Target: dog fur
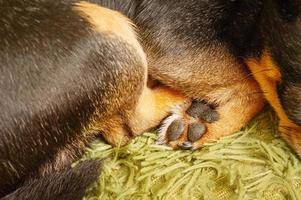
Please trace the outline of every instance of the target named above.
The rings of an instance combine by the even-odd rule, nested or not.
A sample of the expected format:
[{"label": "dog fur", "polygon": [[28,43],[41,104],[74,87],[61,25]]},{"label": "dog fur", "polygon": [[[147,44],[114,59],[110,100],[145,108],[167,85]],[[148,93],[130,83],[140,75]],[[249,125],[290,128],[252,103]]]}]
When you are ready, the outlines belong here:
[{"label": "dog fur", "polygon": [[[1,11],[0,16],[0,152],[0,198],[9,199],[81,199],[87,187],[95,180],[99,173],[100,165],[98,161],[85,162],[71,169],[71,163],[81,156],[86,145],[100,134],[112,145],[125,144],[130,138],[158,125],[165,118],[161,126],[161,142],[176,147],[196,149],[202,147],[203,142],[214,140],[239,130],[261,110],[267,100],[279,115],[281,134],[297,153],[301,156],[301,81],[300,2],[296,0],[248,0],[238,1],[212,0],[208,1],[188,0],[181,1],[163,0],[94,0],[82,2],[70,0],[23,0],[0,0]],[[200,101],[205,102],[205,112],[217,112],[219,117],[214,121],[207,120],[203,117],[190,116],[186,111]],[[206,132],[198,139],[190,140],[190,128],[196,124],[204,125]],[[185,128],[180,129],[169,129],[175,121]],[[147,87],[147,76],[158,83]],[[170,140],[169,134],[177,134],[176,139]]]}]

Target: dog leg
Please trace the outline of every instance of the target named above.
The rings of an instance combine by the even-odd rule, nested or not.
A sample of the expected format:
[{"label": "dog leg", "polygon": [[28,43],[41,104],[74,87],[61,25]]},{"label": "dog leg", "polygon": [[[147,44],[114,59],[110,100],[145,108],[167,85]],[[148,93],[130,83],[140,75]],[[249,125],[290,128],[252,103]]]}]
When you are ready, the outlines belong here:
[{"label": "dog leg", "polygon": [[[128,20],[116,12],[103,8],[97,6],[93,4],[81,2],[74,9],[90,21],[95,26],[95,30],[102,33],[105,31],[114,33],[115,37],[123,39],[131,47],[136,51],[136,57],[139,57],[144,68],[144,76],[139,78],[141,78],[139,87],[135,87],[135,91],[127,89],[127,90],[132,92],[126,93],[125,87],[127,83],[119,83],[120,87],[118,91],[124,90],[124,92],[119,92],[126,96],[126,98],[117,110],[113,110],[113,114],[103,116],[103,109],[98,109],[91,118],[89,125],[85,128],[84,132],[101,132],[107,141],[113,145],[126,144],[130,138],[139,134],[148,129],[158,125],[162,119],[168,115],[171,107],[184,101],[185,101],[185,97],[175,91],[163,86],[159,86],[151,89],[147,87],[147,74],[146,57],[130,25]],[[128,84],[132,84],[134,77],[128,77]],[[108,21],[105,22],[100,18],[108,16]],[[135,70],[133,66],[127,66],[132,68]],[[100,12],[102,15],[98,16]],[[113,16],[112,13],[116,13]],[[132,86],[126,86],[130,88]]]},{"label": "dog leg", "polygon": [[[191,104],[187,104],[175,109],[174,113],[164,121],[160,131],[160,136],[158,142],[168,144],[174,148],[193,149],[198,149],[206,142],[212,142],[224,136],[226,136],[240,130],[244,126],[264,107],[264,100],[260,92],[258,85],[253,80],[239,83],[231,88],[221,89],[207,95],[208,103],[200,102],[195,102]],[[218,103],[215,109],[210,103],[211,102]]]},{"label": "dog leg", "polygon": [[280,98],[277,91],[277,85],[281,80],[281,74],[278,67],[268,51],[264,51],[260,59],[247,59],[246,62],[251,71],[255,78],[258,82],[267,100],[273,108],[277,114],[280,120],[279,125],[279,130],[281,135],[286,142],[296,151],[299,156],[301,156],[301,127],[296,124],[289,118],[280,101]]},{"label": "dog leg", "polygon": [[106,140],[108,142],[113,145],[123,145],[127,143],[131,138],[136,136],[146,131],[159,125],[162,120],[170,114],[173,107],[183,104],[187,99],[182,95],[176,91],[164,86],[159,86],[155,88],[150,89],[145,85],[141,95],[138,101],[135,106],[127,110],[123,110],[123,112],[107,118],[105,124],[103,121],[94,119],[94,121],[89,128],[91,130],[97,130],[101,132]]}]

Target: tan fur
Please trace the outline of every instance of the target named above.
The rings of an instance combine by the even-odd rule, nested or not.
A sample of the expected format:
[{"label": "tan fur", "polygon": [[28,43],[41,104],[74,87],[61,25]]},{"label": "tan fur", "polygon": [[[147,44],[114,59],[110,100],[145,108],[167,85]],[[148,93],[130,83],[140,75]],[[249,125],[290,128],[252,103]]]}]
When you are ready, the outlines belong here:
[{"label": "tan fur", "polygon": [[[127,143],[131,137],[141,134],[144,131],[158,125],[163,118],[167,116],[172,107],[185,101],[185,97],[178,92],[175,91],[163,86],[156,87],[151,89],[147,87],[145,81],[143,88],[142,93],[135,105],[127,108],[124,106],[123,112],[112,116],[106,116],[107,121],[99,120],[104,117],[99,117],[100,113],[95,114],[85,131],[88,132],[95,130],[101,131],[106,140],[113,145],[123,145]],[[146,57],[139,43],[136,38],[136,35],[133,29],[133,23],[121,14],[115,11],[86,2],[75,3],[74,10],[77,12],[89,22],[90,22],[94,30],[100,33],[105,33],[114,38],[118,38],[135,48],[146,66]]]},{"label": "tan fur", "polygon": [[131,138],[140,134],[149,129],[159,125],[160,121],[167,117],[170,112],[171,108],[179,104],[181,104],[187,99],[179,93],[167,87],[161,86],[152,89],[144,87],[142,94],[139,99],[137,104],[132,108],[128,110],[124,110],[124,112],[113,116],[107,116],[105,121],[100,119],[96,113],[88,127],[86,128],[85,132],[90,132],[94,130],[100,131],[107,142],[115,146],[120,145],[125,145]]},{"label": "tan fur", "polygon": [[[219,139],[220,137],[228,135],[240,130],[243,127],[263,108],[265,102],[259,86],[249,73],[245,66],[236,59],[225,47],[220,44],[216,44],[210,48],[206,48],[198,50],[194,49],[187,50],[186,52],[172,57],[164,56],[158,57],[152,52],[146,52],[151,54],[149,62],[149,70],[152,76],[167,85],[180,91],[191,98],[204,99],[213,104],[217,104],[217,110],[220,115],[220,120],[211,124],[204,122],[207,128],[207,132],[203,135],[201,139],[193,144],[193,148],[199,148],[206,142]],[[180,117],[186,126],[189,124],[194,123],[196,119],[193,119],[185,113],[187,107],[183,106],[179,112]],[[187,126],[186,129],[181,137],[176,141],[168,142],[171,146],[176,147],[187,140]],[[162,135],[166,134],[167,128],[164,128]]]},{"label": "tan fur", "polygon": [[101,132],[103,136],[106,140],[109,143],[115,146],[123,145],[127,144],[131,137],[131,134],[124,123],[124,119],[120,115],[117,115],[113,116],[109,116],[107,117],[105,122],[97,121],[92,125],[94,126],[89,127],[89,130],[93,129],[97,130],[101,130]]},{"label": "tan fur", "polygon": [[74,5],[74,9],[77,13],[89,21],[95,30],[100,33],[108,33],[111,37],[115,37],[119,38],[128,43],[137,50],[140,56],[145,59],[145,64],[146,62],[145,55],[139,43],[136,38],[136,34],[133,29],[134,25],[128,18],[124,16],[120,13],[94,4],[82,1]]},{"label": "tan fur", "polygon": [[[205,142],[214,141],[220,138],[231,134],[238,131],[246,125],[256,114],[260,112],[265,104],[265,101],[263,97],[260,92],[260,89],[257,83],[252,80],[250,80],[243,83],[240,83],[234,86],[232,92],[227,93],[230,96],[223,96],[229,101],[225,101],[217,107],[217,111],[220,115],[220,119],[212,124],[206,123],[207,129],[207,133],[198,141],[194,144],[194,148],[198,148],[202,146]],[[217,90],[216,93],[221,93],[226,94],[226,91],[221,90]],[[219,101],[223,101],[223,99],[219,99]]]},{"label": "tan fur", "polygon": [[[159,124],[161,120],[169,114],[172,107],[185,102],[188,99],[179,93],[181,92],[190,98],[195,98],[206,99],[210,102],[219,104],[218,110],[222,118],[218,122],[211,124],[207,124],[207,133],[199,141],[195,143],[195,147],[201,146],[205,141],[218,139],[222,136],[228,135],[242,128],[264,105],[264,101],[254,80],[248,76],[248,74],[244,67],[230,54],[226,48],[219,44],[215,44],[215,48],[206,48],[198,50],[190,51],[182,55],[176,55],[172,57],[167,56],[159,57],[148,49],[149,46],[144,46],[149,56],[149,72],[151,76],[176,90],[171,90],[166,87],[161,86],[150,89],[145,86],[139,99],[134,108],[125,110],[123,114],[109,117],[111,118],[104,127],[98,127],[98,129],[104,130],[107,141],[114,144],[120,143],[120,138],[124,138],[125,144],[131,136],[129,132],[138,135],[144,131]],[[95,30],[101,33],[107,33],[113,37],[117,37],[127,42],[136,49],[142,58],[146,58],[137,40],[130,21],[122,15],[114,11],[84,2],[80,2],[75,5],[74,9],[78,12],[90,22]],[[183,143],[187,138],[187,134],[183,134],[179,141],[174,142],[174,146],[178,143]],[[182,115],[187,115],[184,111]]]},{"label": "tan fur", "polygon": [[281,81],[281,75],[278,67],[267,50],[265,50],[263,54],[259,60],[251,58],[246,60],[247,65],[260,85],[262,90],[264,93],[265,97],[274,109],[278,116],[280,120],[279,126],[280,128],[280,132],[283,137],[296,151],[301,156],[301,139],[300,135],[301,131],[301,127],[293,123],[286,114],[280,102],[277,92],[277,83]]},{"label": "tan fur", "polygon": [[193,145],[193,149],[197,149],[203,146],[203,144],[207,142],[211,142],[215,141],[224,136],[226,136],[238,131],[242,128],[262,109],[266,102],[260,92],[260,89],[257,83],[252,79],[239,83],[230,87],[219,89],[207,95],[207,99],[211,102],[219,102],[219,105],[216,109],[220,116],[219,120],[213,123],[208,123],[200,119],[192,118],[185,113],[189,106],[184,106],[175,112],[174,114],[180,118],[185,125],[185,129],[182,135],[178,140],[169,142],[166,135],[166,127],[163,131],[163,136],[162,140],[166,143],[175,148],[182,144],[188,140],[187,134],[188,130],[188,125],[195,123],[201,123],[205,124],[206,128],[206,133],[197,141]]},{"label": "tan fur", "polygon": [[138,134],[150,128],[157,126],[162,120],[165,117],[170,113],[171,109],[175,106],[183,103],[183,102],[188,99],[179,93],[167,87],[163,86],[160,86],[152,89],[145,87],[143,92],[133,113],[131,113],[129,124],[134,134]]},{"label": "tan fur", "polygon": [[148,69],[149,73],[152,77],[173,88],[180,91],[189,97],[198,98],[204,98],[205,95],[220,88],[225,88],[243,80],[248,77],[248,73],[245,68],[235,57],[231,55],[227,49],[221,45],[217,44],[212,48],[204,48],[197,50],[188,50],[184,53],[179,55],[165,56],[157,56],[156,54],[147,51],[148,47],[144,47],[148,56]]}]

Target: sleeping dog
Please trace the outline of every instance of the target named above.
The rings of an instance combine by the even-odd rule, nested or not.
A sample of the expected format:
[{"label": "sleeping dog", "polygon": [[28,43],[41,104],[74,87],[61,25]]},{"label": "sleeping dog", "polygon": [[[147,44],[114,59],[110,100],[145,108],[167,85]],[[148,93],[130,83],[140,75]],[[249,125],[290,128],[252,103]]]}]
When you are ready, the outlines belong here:
[{"label": "sleeping dog", "polygon": [[158,143],[171,145],[175,148],[194,149],[200,148],[204,142],[214,140],[239,130],[261,110],[267,100],[275,110],[279,117],[280,133],[297,154],[301,155],[301,20],[300,12],[301,2],[297,0],[210,0],[206,1],[194,0],[173,1],[169,0],[95,0],[89,1],[59,0],[0,0],[0,145],[0,199],[82,199],[86,189],[99,175],[99,161],[84,162],[71,169],[71,164],[82,155],[84,147],[96,137],[101,135],[110,143],[114,145],[125,144],[131,138],[150,128],[160,125]]}]

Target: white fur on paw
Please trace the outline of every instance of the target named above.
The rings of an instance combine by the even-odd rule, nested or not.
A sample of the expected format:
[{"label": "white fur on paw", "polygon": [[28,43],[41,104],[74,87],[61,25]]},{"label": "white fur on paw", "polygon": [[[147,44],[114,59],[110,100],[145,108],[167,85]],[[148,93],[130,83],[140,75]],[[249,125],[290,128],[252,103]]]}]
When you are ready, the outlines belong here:
[{"label": "white fur on paw", "polygon": [[160,145],[168,143],[166,135],[168,129],[172,122],[176,121],[174,120],[179,120],[183,119],[185,111],[188,109],[191,104],[191,102],[185,102],[184,104],[176,105],[171,111],[171,115],[165,119],[163,121],[160,126],[158,130],[158,134],[159,136],[156,142],[156,144],[160,144]]}]

